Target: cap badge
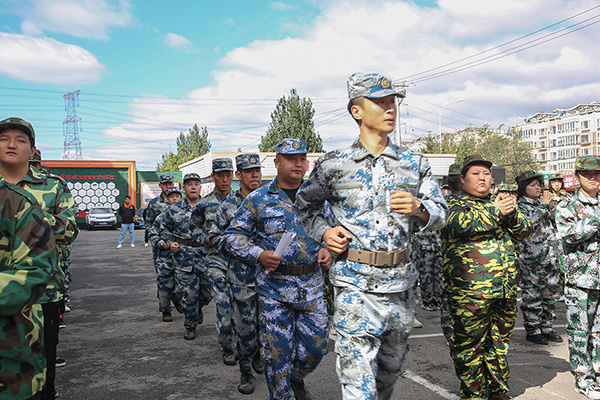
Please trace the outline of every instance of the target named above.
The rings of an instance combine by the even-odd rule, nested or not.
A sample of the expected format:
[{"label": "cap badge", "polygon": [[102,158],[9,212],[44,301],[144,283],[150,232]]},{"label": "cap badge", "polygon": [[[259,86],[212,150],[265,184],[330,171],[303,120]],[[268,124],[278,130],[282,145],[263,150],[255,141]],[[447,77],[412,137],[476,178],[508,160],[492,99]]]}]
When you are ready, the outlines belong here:
[{"label": "cap badge", "polygon": [[292,146],[294,149],[298,149],[302,146],[301,145],[299,142],[295,141],[296,142],[293,142]]},{"label": "cap badge", "polygon": [[250,157],[249,161],[251,164],[255,164],[257,161],[255,157],[253,156],[251,157]]},{"label": "cap badge", "polygon": [[383,77],[381,80],[381,87],[385,89],[391,88],[390,87],[390,82],[387,78]]}]

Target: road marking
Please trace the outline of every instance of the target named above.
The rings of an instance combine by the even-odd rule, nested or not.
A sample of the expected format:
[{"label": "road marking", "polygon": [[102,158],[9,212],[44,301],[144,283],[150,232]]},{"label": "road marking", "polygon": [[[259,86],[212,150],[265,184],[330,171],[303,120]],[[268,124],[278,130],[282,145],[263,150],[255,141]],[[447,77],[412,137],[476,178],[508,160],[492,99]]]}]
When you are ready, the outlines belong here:
[{"label": "road marking", "polygon": [[431,382],[424,378],[408,370],[403,375],[403,377],[407,378],[420,385],[423,386],[437,394],[443,398],[449,400],[459,400],[459,397],[442,387],[435,384],[435,383]]}]

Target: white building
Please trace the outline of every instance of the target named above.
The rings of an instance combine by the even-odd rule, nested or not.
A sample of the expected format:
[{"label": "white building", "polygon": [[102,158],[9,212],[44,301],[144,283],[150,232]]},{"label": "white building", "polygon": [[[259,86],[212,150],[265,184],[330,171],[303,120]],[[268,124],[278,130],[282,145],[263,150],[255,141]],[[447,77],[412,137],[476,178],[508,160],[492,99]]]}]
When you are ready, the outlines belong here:
[{"label": "white building", "polygon": [[600,126],[600,105],[597,101],[589,104],[580,104],[574,107],[566,109],[558,109],[550,113],[540,112],[528,117],[524,117],[524,123],[515,127],[522,132],[524,140],[528,141],[532,146],[534,156],[540,163],[540,170],[545,174],[561,172],[565,178],[565,185],[568,187],[578,185],[574,175],[574,161],[577,156],[600,155],[600,146],[598,142],[598,133]]}]

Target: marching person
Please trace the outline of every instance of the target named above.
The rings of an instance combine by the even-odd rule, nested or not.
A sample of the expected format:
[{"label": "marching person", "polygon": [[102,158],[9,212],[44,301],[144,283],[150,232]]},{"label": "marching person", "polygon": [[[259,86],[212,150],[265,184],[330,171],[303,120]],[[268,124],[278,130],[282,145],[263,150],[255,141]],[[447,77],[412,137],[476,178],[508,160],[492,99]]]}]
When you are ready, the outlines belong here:
[{"label": "marching person", "polygon": [[565,278],[565,299],[567,318],[567,332],[569,351],[570,369],[575,378],[575,391],[583,394],[591,399],[600,399],[600,252],[599,248],[600,238],[600,198],[599,194],[600,180],[600,156],[584,156],[575,159],[575,175],[581,186],[574,195],[560,201],[557,206],[555,216],[558,232],[558,238],[563,242],[565,249],[565,265],[561,265]]},{"label": "marching person", "polygon": [[[408,251],[410,234],[418,229],[435,230],[444,226],[446,207],[442,194],[426,160],[421,154],[393,144],[387,136],[394,130],[397,112],[396,99],[405,97],[405,91],[380,74],[356,73],[349,77],[347,85],[349,97],[348,110],[359,126],[359,138],[346,148],[329,152],[318,160],[310,177],[297,193],[296,205],[302,225],[313,240],[325,243],[330,251],[339,255],[329,274],[335,289],[335,306],[333,323],[336,333],[337,372],[344,399],[389,399],[400,374],[406,371],[409,361],[408,337],[413,326],[416,306],[415,286],[418,275]],[[336,222],[335,226],[328,223],[323,208],[326,201],[330,203]]]},{"label": "marching person", "polygon": [[131,247],[135,247],[134,238],[134,226],[135,206],[131,202],[131,197],[127,195],[124,199],[124,204],[119,205],[118,214],[122,220],[120,234],[117,249],[121,248],[127,232],[129,232],[130,242]]},{"label": "marching person", "polygon": [[526,240],[533,232],[533,224],[518,210],[515,197],[507,193],[500,193],[491,201],[491,163],[477,154],[464,158],[461,174],[462,194],[450,197],[448,201],[449,212],[446,225],[442,232],[442,252],[444,256],[444,266],[443,277],[447,292],[450,318],[453,333],[450,339],[450,352],[460,384],[461,399],[475,399],[510,400],[508,383],[509,373],[507,358],[509,342],[517,316],[518,261],[515,240]]},{"label": "marching person", "polygon": [[[283,139],[276,146],[275,166],[277,170],[277,176],[271,183],[250,193],[240,207],[227,230],[227,242],[233,254],[249,263],[258,263],[256,274],[256,289],[259,307],[259,334],[267,384],[269,389],[269,399],[290,399],[292,390],[297,400],[309,400],[313,398],[304,383],[305,377],[316,368],[327,351],[328,335],[328,316],[323,296],[323,284],[321,268],[330,268],[331,254],[306,235],[299,223],[293,204],[296,195],[307,169],[307,143],[297,139]],[[294,236],[290,244],[279,256],[274,253],[284,234]]]}]

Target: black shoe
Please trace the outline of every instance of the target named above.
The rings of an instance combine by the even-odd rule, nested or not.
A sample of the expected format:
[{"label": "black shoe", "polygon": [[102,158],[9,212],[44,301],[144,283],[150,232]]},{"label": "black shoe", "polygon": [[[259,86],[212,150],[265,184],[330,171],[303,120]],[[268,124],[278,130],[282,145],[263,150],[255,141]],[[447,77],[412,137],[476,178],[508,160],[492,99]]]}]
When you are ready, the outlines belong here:
[{"label": "black shoe", "polygon": [[173,318],[170,312],[164,312],[162,313],[163,317],[162,320],[165,322],[172,322],[173,320]]},{"label": "black shoe", "polygon": [[313,400],[313,398],[310,392],[306,388],[303,380],[301,381],[296,381],[292,379],[290,379],[291,388],[294,393],[296,400]]},{"label": "black shoe", "polygon": [[223,352],[223,362],[225,365],[232,366],[236,365],[235,355],[233,351],[228,349]]},{"label": "black shoe", "polygon": [[173,300],[172,302],[174,306],[178,313],[183,314],[183,306],[182,306],[180,301],[177,301]]},{"label": "black shoe", "polygon": [[202,324],[203,322],[203,315],[202,306],[200,306],[198,310],[198,324]]},{"label": "black shoe", "polygon": [[529,334],[529,332],[526,336],[526,340],[527,340],[533,343],[543,345],[547,345],[548,341],[544,335],[540,334]]},{"label": "black shoe", "polygon": [[186,332],[184,334],[184,339],[187,340],[194,340],[196,337],[196,329],[194,328],[186,328]]},{"label": "black shoe", "polygon": [[248,395],[253,393],[255,388],[254,385],[255,377],[251,374],[242,374],[240,379],[240,383],[238,386],[238,390],[240,393]]},{"label": "black shoe", "polygon": [[59,314],[59,321],[58,326],[60,329],[65,328],[66,328],[66,322],[65,324],[63,314]]},{"label": "black shoe", "polygon": [[558,335],[555,331],[551,331],[547,333],[543,333],[543,336],[548,340],[546,341],[559,342],[563,342],[562,336]]},{"label": "black shoe", "polygon": [[259,351],[257,351],[254,355],[251,362],[252,367],[255,372],[260,375],[264,373],[264,368],[261,356]]}]

